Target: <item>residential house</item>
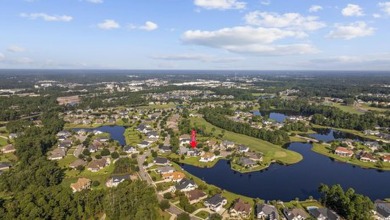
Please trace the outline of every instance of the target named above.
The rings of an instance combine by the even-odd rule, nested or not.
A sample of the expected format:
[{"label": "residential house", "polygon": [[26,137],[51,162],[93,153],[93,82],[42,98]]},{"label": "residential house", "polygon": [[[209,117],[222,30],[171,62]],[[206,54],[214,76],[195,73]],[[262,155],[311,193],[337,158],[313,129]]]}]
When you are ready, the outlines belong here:
[{"label": "residential house", "polygon": [[256,218],[259,219],[275,220],[279,219],[279,215],[277,210],[276,207],[268,204],[256,204],[255,211]]},{"label": "residential house", "polygon": [[48,159],[51,160],[58,160],[63,159],[66,155],[66,151],[64,149],[60,148],[57,148],[55,149],[50,152],[49,153]]},{"label": "residential house", "polygon": [[382,160],[383,158],[383,162],[390,162],[390,155],[385,155],[387,156],[383,156]]},{"label": "residential house", "polygon": [[289,209],[285,208],[283,210],[283,214],[284,214],[287,220],[303,220],[309,218],[308,214],[302,209],[298,208]]},{"label": "residential house", "polygon": [[183,178],[182,180],[177,183],[174,187],[174,191],[177,190],[182,191],[180,192],[185,192],[193,190],[197,188],[198,187],[194,181],[192,180],[188,180],[190,179]]},{"label": "residential house", "polygon": [[91,180],[86,178],[79,178],[76,183],[73,183],[69,186],[72,188],[73,192],[73,193],[78,192],[79,192],[85,189],[89,189],[91,185]]},{"label": "residential house", "polygon": [[62,136],[66,137],[66,138],[71,136],[72,135],[71,132],[63,130],[63,131],[58,132],[56,135],[57,137],[61,137]]},{"label": "residential house", "polygon": [[156,168],[156,172],[161,174],[163,175],[168,173],[172,173],[176,170],[172,167],[170,166],[163,166],[165,167],[160,167]]},{"label": "residential house", "polygon": [[74,150],[73,154],[77,159],[81,153],[82,155],[83,149],[84,151],[84,146],[82,145],[77,145],[75,150]]},{"label": "residential house", "polygon": [[171,153],[172,150],[170,146],[160,145],[159,148],[159,152],[162,153]]},{"label": "residential house", "polygon": [[246,156],[247,157],[253,161],[257,161],[261,162],[263,159],[263,158],[262,154],[254,152],[249,152],[245,154]]},{"label": "residential house", "polygon": [[142,141],[142,142],[136,145],[141,148],[146,148],[150,146],[151,145],[150,142],[146,141]]},{"label": "residential house", "polygon": [[374,204],[374,209],[376,213],[381,220],[390,220],[390,202],[388,202],[380,200],[376,200]]},{"label": "residential house", "polygon": [[59,149],[60,148],[66,149],[71,147],[72,145],[72,141],[68,139],[61,141],[58,145]]},{"label": "residential house", "polygon": [[185,192],[185,194],[188,199],[191,205],[192,204],[197,203],[207,198],[207,194],[203,192],[204,191],[197,189],[192,190],[187,192]]},{"label": "residential house", "polygon": [[11,164],[9,163],[4,162],[0,162],[0,171],[8,170],[11,166]]},{"label": "residential house", "polygon": [[142,133],[147,133],[148,131],[149,126],[144,124],[139,124],[141,125],[137,126],[137,130]]},{"label": "residential house", "polygon": [[18,137],[19,135],[15,133],[10,133],[9,135],[9,139],[14,139]]},{"label": "residential house", "polygon": [[230,148],[234,148],[235,147],[235,143],[233,142],[224,140],[222,143],[222,146],[226,148],[226,149]]},{"label": "residential house", "polygon": [[335,151],[335,154],[342,157],[352,157],[354,153],[353,151],[348,149],[344,147],[337,147]]},{"label": "residential house", "polygon": [[201,157],[199,161],[202,162],[211,162],[215,160],[216,158],[214,154],[209,152],[205,152]]},{"label": "residential house", "polygon": [[187,134],[183,134],[185,135],[181,135],[179,138],[179,142],[181,147],[182,146],[189,145],[191,140],[191,136]]},{"label": "residential house", "polygon": [[110,159],[108,158],[101,158],[103,159],[99,159],[93,160],[89,163],[87,167],[89,171],[93,172],[97,172],[107,166],[110,165]]},{"label": "residential house", "polygon": [[69,165],[70,168],[75,169],[80,166],[84,166],[83,167],[87,164],[87,162],[81,159],[78,159],[76,160]]},{"label": "residential house", "polygon": [[152,132],[148,132],[146,135],[148,138],[153,139],[158,139],[159,137],[158,133],[155,131],[150,131]]},{"label": "residential house", "polygon": [[129,175],[125,175],[123,176],[113,176],[106,182],[106,186],[109,187],[116,187],[121,183],[127,180],[130,180],[130,176]]},{"label": "residential house", "polygon": [[154,159],[154,163],[157,165],[169,165],[169,160],[165,158],[157,157]]},{"label": "residential house", "polygon": [[364,145],[371,149],[373,151],[379,150],[381,147],[379,143],[375,141],[367,141],[363,143],[365,144]]},{"label": "residential house", "polygon": [[380,134],[380,132],[379,131],[369,130],[365,130],[364,133],[366,135],[372,135],[376,136]]},{"label": "residential house", "polygon": [[245,202],[240,198],[235,201],[231,209],[230,207],[229,213],[231,217],[240,217],[245,218],[249,217],[251,212],[252,208],[250,204]]},{"label": "residential house", "polygon": [[319,220],[340,220],[341,218],[333,211],[329,209],[325,208],[311,208],[308,210],[310,214],[311,215],[316,219]]},{"label": "residential house", "polygon": [[374,163],[378,161],[372,154],[367,152],[363,152],[360,156],[360,160],[364,162],[372,162]]},{"label": "residential house", "polygon": [[10,153],[12,153],[16,151],[16,150],[13,144],[9,144],[5,146],[0,150],[5,154]]},{"label": "residential house", "polygon": [[182,146],[179,147],[179,153],[178,151],[179,155],[186,155],[189,149],[189,148]]},{"label": "residential house", "polygon": [[185,174],[181,172],[177,171],[175,171],[173,172],[164,173],[163,172],[162,177],[164,180],[169,180],[175,182],[180,182],[184,177],[185,179]]},{"label": "residential house", "polygon": [[138,153],[138,152],[135,147],[129,146],[128,145],[124,147],[123,150],[125,153],[129,154],[133,154]]},{"label": "residential house", "polygon": [[254,161],[246,157],[240,157],[237,162],[237,164],[241,165],[239,166],[248,167],[252,167],[256,165],[257,163]]},{"label": "residential house", "polygon": [[248,147],[244,145],[240,145],[238,148],[238,151],[241,153],[247,153],[249,151],[249,147]]},{"label": "residential house", "polygon": [[94,153],[98,151],[99,149],[100,148],[96,145],[89,145],[88,149],[90,153]]},{"label": "residential house", "polygon": [[194,148],[196,149],[192,148],[190,149],[188,149],[187,152],[187,156],[194,157],[200,156],[202,152],[203,151],[198,150],[200,149]]},{"label": "residential house", "polygon": [[220,194],[217,194],[205,200],[204,205],[211,210],[216,212],[220,212],[219,211],[223,206],[227,204],[227,199],[225,198]]}]

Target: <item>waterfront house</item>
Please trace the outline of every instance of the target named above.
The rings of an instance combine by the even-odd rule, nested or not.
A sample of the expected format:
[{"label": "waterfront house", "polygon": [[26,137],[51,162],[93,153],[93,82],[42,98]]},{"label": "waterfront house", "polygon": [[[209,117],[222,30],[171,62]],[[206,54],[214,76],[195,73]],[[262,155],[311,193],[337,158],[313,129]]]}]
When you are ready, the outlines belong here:
[{"label": "waterfront house", "polygon": [[256,204],[255,211],[256,218],[259,219],[275,220],[279,219],[279,215],[277,210],[276,207],[268,204]]},{"label": "waterfront house", "polygon": [[113,176],[106,182],[106,186],[109,187],[116,187],[121,183],[127,180],[130,180],[130,176],[128,175],[124,175],[122,176]]},{"label": "waterfront house", "polygon": [[309,217],[308,215],[303,209],[297,208],[290,209],[284,208],[283,211],[283,213],[287,220],[303,220],[308,218]]},{"label": "waterfront house", "polygon": [[170,146],[160,145],[159,148],[159,152],[162,153],[171,153],[171,151],[172,151]]},{"label": "waterfront house", "polygon": [[252,208],[250,204],[245,202],[240,198],[235,201],[231,209],[230,207],[229,213],[231,217],[240,217],[245,218],[249,217],[251,212]]},{"label": "waterfront house", "polygon": [[177,171],[173,172],[170,172],[162,174],[162,178],[165,180],[167,180],[175,182],[180,182],[184,177],[185,179],[185,174],[181,172]]},{"label": "waterfront house", "polygon": [[202,191],[198,189],[195,189],[187,192],[185,192],[185,195],[188,199],[191,205],[192,204],[197,203],[207,198],[207,194]]},{"label": "waterfront house", "polygon": [[237,162],[237,164],[241,165],[239,166],[248,167],[252,167],[256,165],[256,162],[246,157],[240,157]]},{"label": "waterfront house", "polygon": [[169,173],[173,173],[175,170],[173,167],[169,166],[166,166],[162,167],[158,167],[156,170],[156,172],[162,174],[162,175],[165,174]]},{"label": "waterfront house", "polygon": [[378,217],[383,220],[390,220],[390,202],[388,202],[380,200],[376,200],[374,204],[374,209]]},{"label": "waterfront house", "polygon": [[203,151],[198,150],[200,149],[196,149],[190,148],[192,149],[188,149],[187,152],[187,156],[194,157],[200,156],[202,152]]},{"label": "waterfront house", "polygon": [[223,206],[227,204],[227,199],[225,198],[220,194],[216,194],[211,197],[205,200],[204,205],[211,210],[216,212],[220,212],[219,211]]},{"label": "waterfront house", "polygon": [[12,153],[16,151],[16,150],[13,144],[9,144],[5,146],[0,150],[5,154],[10,153]]},{"label": "waterfront house", "polygon": [[129,146],[125,146],[123,149],[124,152],[128,154],[131,154],[138,153],[138,152],[135,147]]},{"label": "waterfront house", "polygon": [[197,188],[198,187],[194,181],[192,180],[188,180],[190,179],[183,178],[182,180],[177,183],[174,187],[174,191],[177,190],[182,191],[180,192],[185,192],[193,190]]},{"label": "waterfront house", "polygon": [[372,162],[374,163],[378,161],[372,154],[367,152],[363,152],[360,156],[360,160],[364,162]]},{"label": "waterfront house", "polygon": [[238,148],[238,151],[241,153],[245,153],[249,152],[249,147],[248,147],[244,145],[240,145]]},{"label": "waterfront house", "polygon": [[158,157],[154,159],[154,163],[157,165],[169,165],[169,160],[165,158]]},{"label": "waterfront house", "polygon": [[179,153],[178,151],[179,155],[186,155],[189,149],[189,148],[182,146],[179,147]]},{"label": "waterfront house", "polygon": [[381,147],[379,143],[375,141],[367,141],[363,143],[365,144],[364,145],[371,149],[373,151],[379,150]]},{"label": "waterfront house", "polygon": [[216,158],[214,154],[209,152],[205,152],[201,157],[199,161],[202,162],[211,162],[215,160]]},{"label": "waterfront house", "polygon": [[385,155],[387,156],[383,156],[382,160],[383,158],[383,162],[390,162],[390,155]]},{"label": "waterfront house", "polygon": [[249,152],[245,154],[248,158],[254,161],[260,161],[260,163],[263,159],[263,158],[262,154],[253,152]]},{"label": "waterfront house", "polygon": [[91,180],[86,178],[82,178],[84,177],[80,178],[79,178],[76,183],[72,183],[70,186],[72,189],[73,193],[78,192],[79,192],[85,189],[89,189],[91,184]]},{"label": "waterfront house", "polygon": [[352,157],[354,153],[353,151],[348,149],[344,147],[337,147],[334,153],[339,156],[344,157]]},{"label": "waterfront house", "polygon": [[311,216],[318,220],[340,220],[341,218],[333,211],[329,209],[325,208],[319,208],[315,207],[317,208],[311,208],[308,210]]},{"label": "waterfront house", "polygon": [[230,141],[225,140],[222,142],[222,146],[226,148],[226,149],[230,148],[234,148],[235,147],[235,143]]}]

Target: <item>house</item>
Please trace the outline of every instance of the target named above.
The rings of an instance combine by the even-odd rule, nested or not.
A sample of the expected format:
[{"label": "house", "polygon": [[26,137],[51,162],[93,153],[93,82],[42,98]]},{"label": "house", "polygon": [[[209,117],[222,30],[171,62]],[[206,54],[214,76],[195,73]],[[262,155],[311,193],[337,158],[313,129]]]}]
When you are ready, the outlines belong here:
[{"label": "house", "polygon": [[257,219],[278,220],[276,219],[279,219],[279,215],[277,210],[275,206],[270,205],[266,204],[256,204],[255,211],[255,215]]},{"label": "house", "polygon": [[372,135],[376,136],[380,134],[380,132],[379,131],[369,130],[365,130],[364,133],[366,135]]},{"label": "house", "polygon": [[381,147],[379,143],[374,141],[367,141],[363,143],[365,144],[364,145],[370,148],[372,151],[379,150]]},{"label": "house", "polygon": [[85,189],[89,189],[91,184],[91,180],[86,178],[79,178],[77,182],[76,183],[72,183],[70,186],[72,189],[73,193],[78,192],[79,192]]},{"label": "house", "polygon": [[150,146],[150,143],[146,141],[142,141],[142,142],[136,145],[141,148],[146,148]]},{"label": "house", "polygon": [[10,163],[2,162],[0,164],[0,171],[7,170],[11,167],[11,164]]},{"label": "house", "polygon": [[215,156],[213,153],[207,152],[205,153],[201,156],[201,157],[199,161],[202,162],[210,162],[214,161],[216,157]]},{"label": "house", "polygon": [[312,215],[315,219],[320,220],[337,220],[341,219],[335,212],[329,209],[325,208],[319,208],[315,207],[317,208],[311,208],[308,210],[311,216]]},{"label": "house", "polygon": [[202,191],[198,189],[195,189],[187,192],[185,192],[185,195],[188,199],[191,205],[192,204],[197,203],[207,198],[207,194]]},{"label": "house", "polygon": [[5,154],[10,153],[12,153],[16,151],[16,150],[13,144],[9,144],[5,146],[0,150]]},{"label": "house", "polygon": [[100,148],[96,145],[89,145],[88,149],[90,153],[94,153],[98,151],[99,149]]},{"label": "house", "polygon": [[61,148],[57,148],[52,151],[50,152],[49,153],[48,159],[51,160],[58,160],[63,159],[66,155],[66,151],[63,149]]},{"label": "house", "polygon": [[309,217],[308,215],[303,209],[297,208],[290,209],[284,208],[283,210],[283,214],[284,214],[287,220],[303,220],[308,218]]},{"label": "house", "polygon": [[130,176],[129,175],[125,175],[123,176],[113,176],[106,182],[106,186],[109,187],[116,187],[121,183],[127,180],[130,180]]},{"label": "house", "polygon": [[87,167],[89,171],[93,172],[97,172],[107,166],[110,165],[110,159],[108,158],[103,158],[101,159],[93,160],[89,163]]},{"label": "house", "polygon": [[149,126],[148,126],[144,124],[139,124],[141,125],[137,126],[137,130],[142,133],[147,133],[148,129]]},{"label": "house", "polygon": [[165,158],[158,157],[154,159],[154,163],[157,165],[169,165],[169,160]]},{"label": "house", "polygon": [[71,136],[72,135],[71,132],[63,130],[63,131],[58,132],[56,135],[58,137],[62,137],[60,136],[66,137],[66,138]]},{"label": "house", "polygon": [[98,130],[94,130],[91,132],[95,135],[103,134],[103,132]]},{"label": "house", "polygon": [[76,160],[69,165],[70,168],[75,169],[80,166],[84,166],[83,167],[87,164],[87,162],[81,159],[78,159]]},{"label": "house", "polygon": [[184,134],[180,136],[179,139],[180,146],[182,146],[189,145],[191,140],[191,136],[187,134]]},{"label": "house", "polygon": [[80,135],[86,135],[87,133],[88,132],[84,129],[81,129],[77,131],[77,134]]},{"label": "house", "polygon": [[61,141],[58,145],[59,148],[64,148],[62,149],[70,148],[72,145],[72,141],[68,139]]},{"label": "house", "polygon": [[177,171],[173,172],[171,172],[162,174],[162,178],[165,180],[169,180],[175,182],[180,182],[184,177],[185,179],[185,174],[181,172]]},{"label": "house", "polygon": [[252,167],[256,165],[257,163],[254,161],[246,157],[240,157],[237,162],[237,164],[241,165],[239,166],[248,167]]},{"label": "house", "polygon": [[189,149],[189,148],[182,146],[179,147],[179,153],[178,151],[179,155],[183,155],[187,154],[187,153]]},{"label": "house", "polygon": [[194,157],[200,156],[202,152],[198,149],[196,149],[190,148],[192,149],[188,149],[187,152],[187,156]]},{"label": "house", "polygon": [[171,153],[171,151],[172,151],[170,146],[160,145],[159,148],[159,152],[162,153]]},{"label": "house", "polygon": [[14,139],[18,137],[18,134],[14,133],[10,133],[9,135],[9,139]]},{"label": "house", "polygon": [[390,202],[386,202],[381,200],[376,200],[374,204],[374,209],[376,213],[380,218],[381,219],[386,220],[390,220]]},{"label": "house", "polygon": [[226,140],[222,142],[222,146],[226,148],[226,149],[229,148],[234,148],[235,147],[235,143],[230,141],[226,141]]},{"label": "house", "polygon": [[252,208],[250,204],[245,202],[240,198],[235,201],[233,206],[232,207],[229,211],[230,216],[233,217],[240,217],[245,218],[249,217],[251,212]]},{"label": "house", "polygon": [[102,143],[110,141],[109,140],[109,138],[105,137],[99,137],[95,139],[97,141]]},{"label": "house", "polygon": [[128,154],[133,154],[138,153],[138,152],[135,147],[129,146],[125,146],[123,149],[124,152]]},{"label": "house", "polygon": [[354,153],[353,151],[348,149],[344,147],[337,147],[335,150],[335,154],[342,157],[352,157]]},{"label": "house", "polygon": [[149,138],[154,139],[158,139],[159,137],[158,133],[154,131],[151,131],[149,132],[145,135]]},{"label": "house", "polygon": [[75,150],[74,150],[73,154],[77,159],[82,152],[83,152],[84,148],[84,146],[82,145],[77,145]]},{"label": "house", "polygon": [[211,210],[216,212],[220,212],[219,211],[223,206],[227,204],[227,199],[225,198],[220,194],[216,194],[211,197],[205,200],[204,205]]},{"label": "house", "polygon": [[390,162],[390,155],[385,155],[387,156],[383,156],[382,160],[383,158],[383,162]]},{"label": "house", "polygon": [[371,153],[370,153],[365,152],[360,155],[360,160],[364,162],[372,162],[374,163],[378,161]]},{"label": "house", "polygon": [[177,190],[182,191],[180,192],[185,192],[193,190],[197,188],[197,187],[196,183],[192,180],[191,180],[184,178],[182,180],[177,183],[174,187],[174,191]]},{"label": "house", "polygon": [[262,154],[253,152],[249,152],[245,154],[249,159],[253,161],[257,161],[261,162],[263,159],[263,158]]},{"label": "house", "polygon": [[248,147],[244,145],[240,145],[238,148],[238,151],[241,153],[247,153],[249,151],[249,147]]},{"label": "house", "polygon": [[172,167],[170,166],[165,166],[163,167],[158,167],[156,170],[156,172],[161,174],[163,175],[168,173],[172,173],[176,170]]}]

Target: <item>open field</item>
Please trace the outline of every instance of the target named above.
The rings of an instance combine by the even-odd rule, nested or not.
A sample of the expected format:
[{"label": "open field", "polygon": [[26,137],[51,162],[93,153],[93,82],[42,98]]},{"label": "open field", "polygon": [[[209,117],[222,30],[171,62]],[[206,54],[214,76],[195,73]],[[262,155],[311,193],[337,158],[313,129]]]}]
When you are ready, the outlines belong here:
[{"label": "open field", "polygon": [[336,107],[345,112],[351,113],[354,114],[364,114],[364,111],[359,109],[355,106],[352,106],[339,103],[332,103],[332,106],[335,107]]},{"label": "open field", "polygon": [[[302,160],[302,156],[298,153],[285,149],[281,147],[265,141],[252,137],[250,137],[245,135],[239,134],[225,130],[224,139],[234,142],[238,144],[243,144],[247,146],[252,150],[264,153],[264,162],[266,163],[270,162],[274,160],[278,161],[284,164],[293,164],[298,162]],[[191,124],[194,126],[198,126],[202,127],[204,125],[206,128],[207,132],[211,132],[211,130],[214,126],[215,130],[214,135],[217,135],[221,134],[223,129],[217,127],[209,123],[202,118],[191,118]]]},{"label": "open field", "polygon": [[[140,143],[142,142],[143,135],[139,132],[133,128],[127,128],[124,133],[125,138],[127,146],[128,145],[135,146]],[[140,133],[141,134],[141,138],[140,135]]]},{"label": "open field", "polygon": [[8,140],[2,137],[0,137],[0,146],[4,146],[8,144],[7,141]]},{"label": "open field", "polygon": [[376,163],[368,162],[363,162],[354,157],[351,158],[341,157],[332,153],[330,148],[329,147],[329,146],[314,143],[313,146],[312,151],[335,159],[335,160],[351,164],[366,168],[376,169],[385,170],[390,170],[390,163],[383,163],[383,167],[379,168],[375,165],[377,165]]}]

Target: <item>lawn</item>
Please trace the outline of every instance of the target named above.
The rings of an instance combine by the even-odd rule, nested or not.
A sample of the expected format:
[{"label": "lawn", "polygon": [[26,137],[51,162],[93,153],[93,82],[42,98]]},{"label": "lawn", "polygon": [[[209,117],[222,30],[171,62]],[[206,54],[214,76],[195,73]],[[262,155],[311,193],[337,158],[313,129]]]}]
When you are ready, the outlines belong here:
[{"label": "lawn", "polygon": [[[301,161],[303,157],[299,153],[285,149],[281,147],[265,141],[252,137],[232,132],[225,130],[224,139],[234,142],[238,144],[243,144],[247,146],[252,150],[264,153],[264,162],[269,162],[273,160],[276,160],[284,164],[293,164]],[[201,126],[205,125],[207,132],[211,132],[211,130],[214,126],[215,130],[214,135],[220,135],[223,129],[217,127],[209,123],[202,118],[191,118],[191,122],[194,127]]]},{"label": "lawn", "polygon": [[354,157],[350,158],[342,157],[336,155],[332,153],[329,147],[330,146],[328,146],[321,144],[314,143],[312,149],[314,152],[333,158],[338,161],[344,162],[347,163],[366,168],[377,169],[386,170],[390,170],[390,163],[383,163],[383,167],[382,168],[378,168],[376,163],[368,162],[363,162]]},{"label": "lawn", "polygon": [[[128,145],[135,146],[140,143],[141,143],[143,139],[143,135],[139,132],[133,128],[127,128],[124,133],[124,135],[126,140],[126,144]],[[141,134],[141,138],[140,135],[140,133]]]},{"label": "lawn", "polygon": [[7,139],[0,137],[0,146],[4,146],[8,144],[7,141]]},{"label": "lawn", "polygon": [[198,212],[195,216],[196,216],[203,219],[207,219],[209,215],[209,212],[203,211]]},{"label": "lawn", "polygon": [[332,106],[336,107],[345,112],[351,113],[354,114],[360,114],[358,115],[364,114],[364,111],[360,110],[354,106],[347,105],[339,103],[332,103]]}]

